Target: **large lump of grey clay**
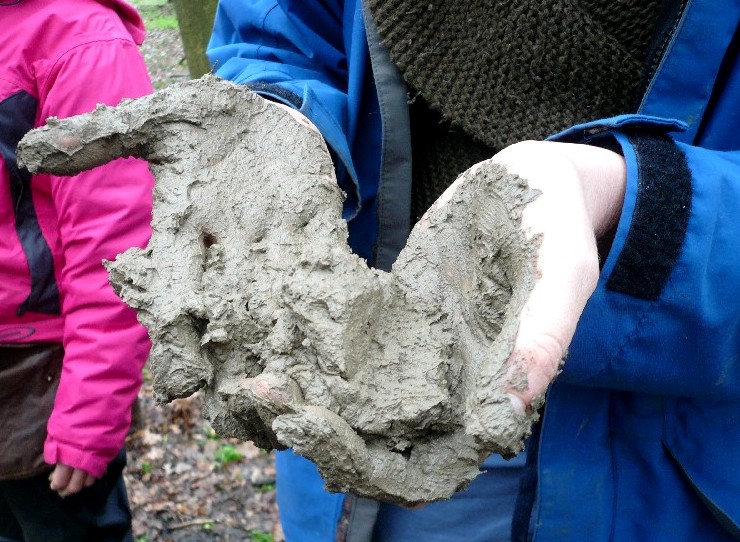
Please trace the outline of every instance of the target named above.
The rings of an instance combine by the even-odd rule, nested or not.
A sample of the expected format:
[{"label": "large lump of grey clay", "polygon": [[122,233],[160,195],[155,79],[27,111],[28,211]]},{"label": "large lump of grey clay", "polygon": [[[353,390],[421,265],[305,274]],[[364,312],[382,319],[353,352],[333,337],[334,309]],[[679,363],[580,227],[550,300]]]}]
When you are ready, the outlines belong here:
[{"label": "large lump of grey clay", "polygon": [[446,204],[435,204],[416,227],[390,274],[374,270],[347,248],[347,225],[341,218],[342,194],[335,181],[332,163],[321,135],[286,110],[241,87],[207,76],[113,108],[100,107],[88,115],[63,120],[49,119],[48,126],[29,133],[20,145],[20,157],[30,170],[69,175],[125,155],[148,159],[156,179],[152,237],[147,249],[131,249],[108,265],[113,286],[126,303],[135,308],[153,343],[150,359],[158,400],[166,401],[204,390],[207,414],[218,434],[248,439],[265,448],[292,448],[317,463],[328,488],[403,504],[445,499],[478,475],[478,465],[489,453],[518,453],[534,416],[515,413],[502,389],[509,369],[504,365],[513,345],[518,314],[533,283],[534,251],[520,230],[520,212],[530,195],[521,180],[488,163],[466,173],[457,191],[445,194]]}]

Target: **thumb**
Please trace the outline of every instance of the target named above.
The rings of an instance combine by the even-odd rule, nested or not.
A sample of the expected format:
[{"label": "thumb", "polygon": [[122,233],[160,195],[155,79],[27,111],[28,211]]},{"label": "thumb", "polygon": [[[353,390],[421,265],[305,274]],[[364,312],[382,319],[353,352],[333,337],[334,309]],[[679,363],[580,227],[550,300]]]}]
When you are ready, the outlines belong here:
[{"label": "thumb", "polygon": [[537,256],[537,276],[534,287],[523,308],[512,353],[508,361],[508,385],[504,388],[510,395],[514,408],[520,411],[538,407],[548,386],[557,375],[575,331],[578,321],[589,298],[595,289],[599,278],[599,262],[594,225],[581,180],[582,174],[569,158],[556,153],[563,147],[539,146],[535,150],[545,149],[546,161],[525,160],[513,153],[515,160],[504,160],[505,165],[514,172],[526,178],[532,188],[540,191],[540,196],[526,206],[522,216],[522,226],[529,236],[537,236],[540,241]]},{"label": "thumb", "polygon": [[[520,315],[520,322],[512,353],[509,359],[509,387],[506,391],[519,398],[525,408],[537,407],[547,388],[557,374],[576,330],[576,326],[588,300],[595,289],[599,275],[599,264],[595,238],[586,236],[578,242],[573,230],[557,227],[543,233],[538,256],[538,277]],[[515,408],[523,406],[514,401]]]}]

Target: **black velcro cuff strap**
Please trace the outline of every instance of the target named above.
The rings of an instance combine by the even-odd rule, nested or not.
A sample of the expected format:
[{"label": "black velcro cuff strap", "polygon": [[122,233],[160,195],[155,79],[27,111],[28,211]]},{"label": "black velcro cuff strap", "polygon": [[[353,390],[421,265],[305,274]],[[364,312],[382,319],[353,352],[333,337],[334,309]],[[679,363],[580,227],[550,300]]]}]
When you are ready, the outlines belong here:
[{"label": "black velcro cuff strap", "polygon": [[637,160],[638,188],[634,213],[624,247],[606,284],[606,289],[647,300],[655,300],[660,296],[667,282],[684,243],[691,209],[692,193],[692,178],[685,155],[671,138],[664,135],[646,133],[642,131],[631,131],[625,133],[633,147]]},{"label": "black velcro cuff strap", "polygon": [[255,83],[248,83],[244,85],[254,92],[262,95],[266,98],[273,98],[293,107],[298,110],[300,110],[303,104],[303,99],[293,92],[275,84],[257,82]]}]

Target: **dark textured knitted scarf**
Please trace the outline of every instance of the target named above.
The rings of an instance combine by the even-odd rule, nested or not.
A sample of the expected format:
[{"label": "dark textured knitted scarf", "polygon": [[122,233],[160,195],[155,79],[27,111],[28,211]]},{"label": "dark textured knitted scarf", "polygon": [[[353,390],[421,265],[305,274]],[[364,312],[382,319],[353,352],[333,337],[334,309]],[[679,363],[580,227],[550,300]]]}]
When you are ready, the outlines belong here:
[{"label": "dark textured knitted scarf", "polygon": [[510,144],[525,139],[539,139],[575,123],[632,111],[653,29],[660,7],[660,0],[619,2],[614,0],[366,0],[385,45],[412,90],[411,110],[414,169],[414,215],[415,219],[461,171]]}]

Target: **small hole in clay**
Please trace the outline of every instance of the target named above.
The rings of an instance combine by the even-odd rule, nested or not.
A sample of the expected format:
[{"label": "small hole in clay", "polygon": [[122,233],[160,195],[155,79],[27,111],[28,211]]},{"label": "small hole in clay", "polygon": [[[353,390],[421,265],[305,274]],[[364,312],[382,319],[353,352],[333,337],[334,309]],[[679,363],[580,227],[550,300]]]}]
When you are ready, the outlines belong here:
[{"label": "small hole in clay", "polygon": [[202,240],[202,242],[205,248],[209,248],[213,245],[217,243],[217,238],[212,234],[208,233],[204,233]]},{"label": "small hole in clay", "polygon": [[413,448],[413,446],[409,446],[400,452],[400,453],[406,460],[410,459]]},{"label": "small hole in clay", "polygon": [[193,324],[193,327],[198,334],[202,336],[206,333],[207,327],[209,323],[209,319],[197,317],[191,315],[191,319]]}]

